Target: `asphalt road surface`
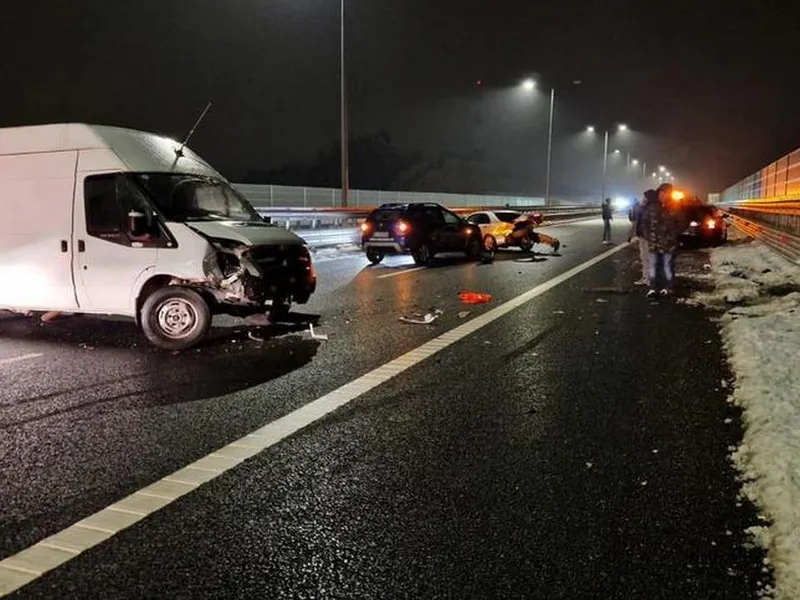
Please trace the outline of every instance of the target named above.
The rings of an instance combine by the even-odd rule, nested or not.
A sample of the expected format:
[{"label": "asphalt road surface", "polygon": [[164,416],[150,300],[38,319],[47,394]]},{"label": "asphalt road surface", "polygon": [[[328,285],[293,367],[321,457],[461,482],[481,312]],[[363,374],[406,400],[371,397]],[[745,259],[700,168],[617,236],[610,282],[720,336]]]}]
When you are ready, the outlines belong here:
[{"label": "asphalt road surface", "polygon": [[[75,316],[44,324],[31,318],[0,321],[0,594],[31,578],[8,598],[727,598],[753,598],[770,579],[761,551],[748,545],[744,530],[758,521],[753,508],[742,500],[727,451],[741,438],[740,412],[726,401],[728,373],[715,324],[703,310],[676,303],[651,304],[633,284],[639,273],[635,248],[602,246],[599,220],[548,227],[564,244],[558,255],[502,252],[492,265],[480,265],[445,256],[429,268],[415,269],[410,258],[394,257],[374,268],[359,254],[319,262],[320,292],[286,324],[257,329],[231,319],[218,319],[209,342],[197,349],[174,354],[151,348],[130,321]],[[290,433],[161,508],[83,552],[61,547],[47,550],[70,555],[52,570],[13,559],[16,554],[128,496],[139,491],[288,414]],[[348,394],[337,411],[324,410],[303,422],[297,410],[344,386]],[[461,290],[488,292],[494,297],[489,305],[465,306],[457,298]],[[398,317],[440,308],[444,313],[430,325],[406,324]],[[704,255],[696,252],[681,256],[680,269],[700,268]],[[383,377],[384,365],[407,353],[394,378]],[[626,224],[618,223],[614,235],[623,244]],[[307,322],[329,340],[311,339]]]}]

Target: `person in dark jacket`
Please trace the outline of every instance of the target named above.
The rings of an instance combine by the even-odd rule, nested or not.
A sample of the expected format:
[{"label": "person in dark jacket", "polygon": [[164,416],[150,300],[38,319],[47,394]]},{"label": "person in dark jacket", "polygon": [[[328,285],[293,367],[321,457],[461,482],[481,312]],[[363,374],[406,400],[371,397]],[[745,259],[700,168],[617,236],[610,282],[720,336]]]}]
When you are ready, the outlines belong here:
[{"label": "person in dark jacket", "polygon": [[644,193],[644,197],[642,201],[635,201],[631,209],[629,217],[631,224],[631,230],[630,234],[632,238],[636,238],[638,246],[642,272],[641,278],[635,282],[635,285],[649,285],[649,254],[647,241],[644,234],[642,216],[643,211],[648,202],[653,202],[657,201],[657,194],[655,190],[649,189]]},{"label": "person in dark jacket", "polygon": [[603,244],[611,244],[611,221],[613,217],[611,206],[610,202],[611,202],[610,198],[606,198],[602,205],[602,218],[604,223],[603,236]]},{"label": "person in dark jacket", "polygon": [[679,217],[670,205],[673,187],[669,184],[662,184],[656,191],[655,198],[647,200],[641,212],[642,230],[647,244],[649,255],[649,269],[648,273],[649,285],[648,297],[653,297],[657,295],[667,296],[671,293],[674,279],[673,262],[673,256],[677,249],[680,226]]}]

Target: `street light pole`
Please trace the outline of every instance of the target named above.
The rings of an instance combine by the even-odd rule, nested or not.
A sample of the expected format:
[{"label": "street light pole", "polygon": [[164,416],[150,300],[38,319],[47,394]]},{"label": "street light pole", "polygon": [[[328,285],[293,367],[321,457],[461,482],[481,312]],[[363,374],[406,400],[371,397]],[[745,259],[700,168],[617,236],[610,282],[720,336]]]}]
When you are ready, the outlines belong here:
[{"label": "street light pole", "polygon": [[604,134],[604,141],[603,164],[602,189],[601,194],[601,203],[604,202],[606,191],[607,168],[608,146],[608,130],[606,130]]},{"label": "street light pole", "polygon": [[552,144],[554,117],[555,89],[552,87],[550,97],[549,128],[548,133],[547,158],[546,175],[546,187],[545,202],[546,206],[550,206],[551,202],[550,192],[551,190],[551,166]]},{"label": "street light pole", "polygon": [[340,7],[340,110],[341,138],[340,142],[341,166],[341,202],[343,207],[348,207],[349,193],[349,173],[348,130],[347,91],[346,81],[345,58],[345,0],[340,0]]}]

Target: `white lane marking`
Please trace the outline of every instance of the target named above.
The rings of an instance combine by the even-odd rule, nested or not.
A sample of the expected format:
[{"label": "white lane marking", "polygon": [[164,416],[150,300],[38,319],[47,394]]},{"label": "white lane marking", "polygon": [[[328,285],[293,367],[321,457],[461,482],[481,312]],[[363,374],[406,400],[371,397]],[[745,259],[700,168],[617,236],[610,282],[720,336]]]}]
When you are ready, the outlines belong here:
[{"label": "white lane marking", "polygon": [[43,354],[39,353],[32,353],[28,354],[4,359],[0,359],[0,366],[2,366],[36,358],[43,356]]},{"label": "white lane marking", "polygon": [[[134,493],[104,509],[0,562],[0,598],[5,595],[37,579],[44,573],[74,558],[77,554],[49,552],[40,560],[38,550],[56,547],[74,548],[81,552],[95,546],[202,485],[240,464],[248,455],[252,456],[280,442],[433,355],[445,349],[521,306],[627,247],[625,243],[581,264],[490,310],[323,396],[219,449],[141,490],[170,490],[172,493],[152,493],[163,501],[153,503],[148,509]],[[83,540],[79,549],[70,539],[76,527],[107,534],[96,538]],[[227,455],[238,457],[215,469],[199,469],[193,466]],[[196,482],[187,481],[187,469],[197,478]],[[130,510],[131,505],[142,510]]]},{"label": "white lane marking", "polygon": [[382,279],[396,276],[421,270],[426,268],[424,265],[419,267],[409,268],[390,273],[377,276],[376,279]]}]

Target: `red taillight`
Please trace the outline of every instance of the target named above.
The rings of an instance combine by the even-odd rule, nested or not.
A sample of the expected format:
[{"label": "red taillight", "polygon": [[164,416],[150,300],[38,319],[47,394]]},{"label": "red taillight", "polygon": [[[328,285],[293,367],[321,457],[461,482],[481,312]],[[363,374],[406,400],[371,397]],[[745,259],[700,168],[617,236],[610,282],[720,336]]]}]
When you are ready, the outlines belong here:
[{"label": "red taillight", "polygon": [[396,230],[400,235],[404,235],[408,233],[410,230],[410,225],[405,221],[399,220],[396,226]]},{"label": "red taillight", "polygon": [[709,229],[715,229],[716,227],[716,221],[713,219],[708,219],[706,222],[706,227]]},{"label": "red taillight", "polygon": [[367,233],[370,229],[370,224],[366,221],[362,223],[360,227],[362,232],[365,233]]}]

